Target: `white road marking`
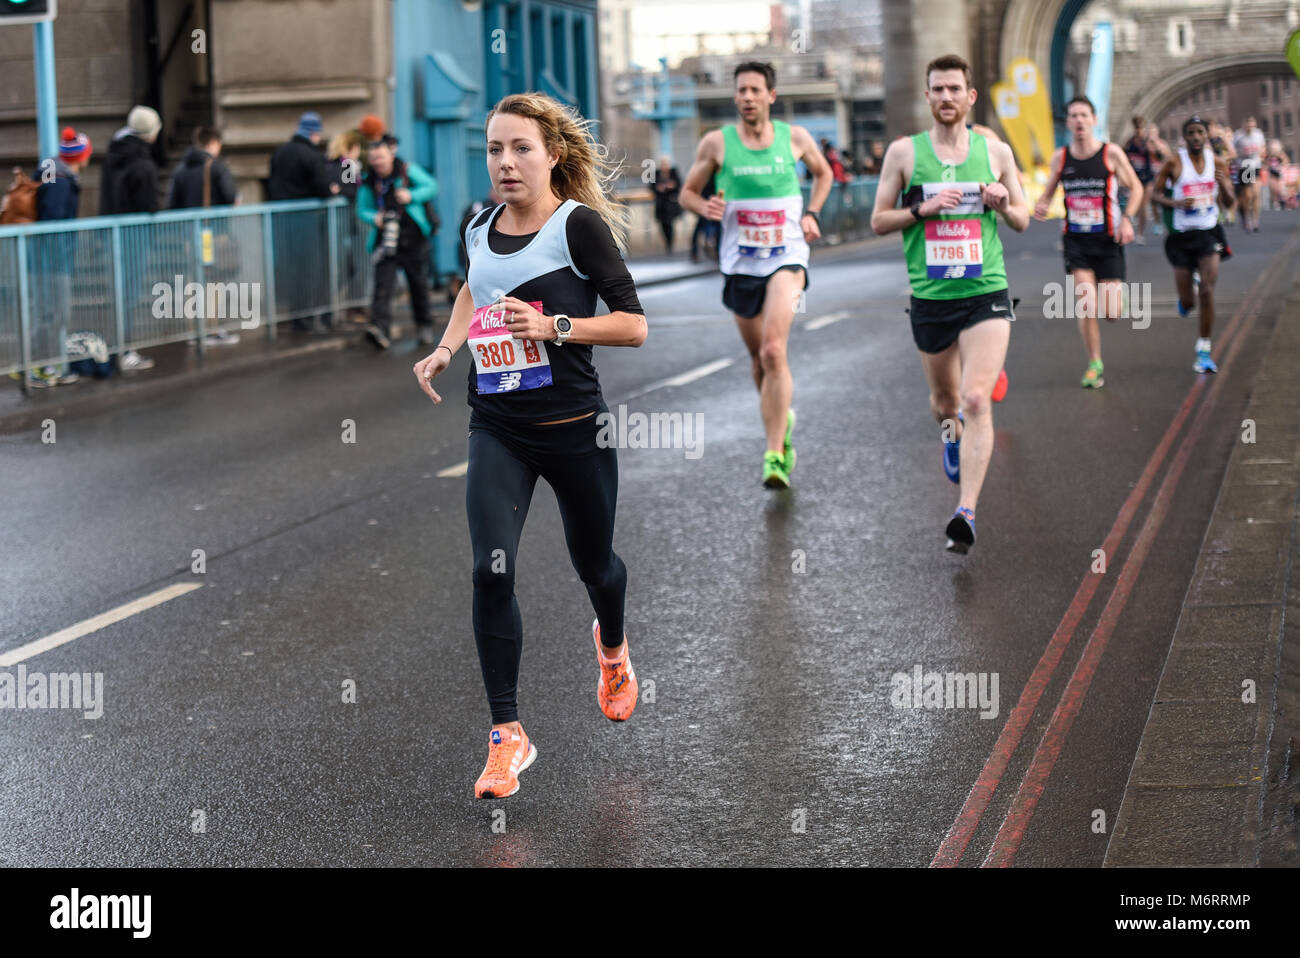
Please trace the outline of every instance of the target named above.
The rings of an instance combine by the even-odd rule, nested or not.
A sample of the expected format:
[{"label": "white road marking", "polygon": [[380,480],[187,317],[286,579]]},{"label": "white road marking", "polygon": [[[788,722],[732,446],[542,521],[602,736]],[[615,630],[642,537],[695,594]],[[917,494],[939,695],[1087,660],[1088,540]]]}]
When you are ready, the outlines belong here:
[{"label": "white road marking", "polygon": [[468,467],[468,462],[467,460],[439,471],[435,474],[440,478],[449,478],[460,477],[466,475]]},{"label": "white road marking", "polygon": [[201,583],[177,583],[137,599],[8,652],[0,653],[0,667],[8,667],[65,644],[184,594],[203,587]]},{"label": "white road marking", "polygon": [[658,389],[682,386],[695,381],[732,365],[736,362],[736,357],[718,359],[664,380],[653,383],[624,397],[620,401],[625,401],[643,396]]},{"label": "white road marking", "polygon": [[815,330],[820,329],[847,318],[851,315],[848,311],[841,311],[821,316],[808,321],[804,325],[806,330]]}]

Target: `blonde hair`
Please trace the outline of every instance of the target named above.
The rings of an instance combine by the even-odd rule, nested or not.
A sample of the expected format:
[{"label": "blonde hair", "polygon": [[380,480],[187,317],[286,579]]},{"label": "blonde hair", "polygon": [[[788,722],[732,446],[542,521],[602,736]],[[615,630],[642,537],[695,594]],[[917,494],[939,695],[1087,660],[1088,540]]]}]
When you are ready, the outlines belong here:
[{"label": "blonde hair", "polygon": [[356,130],[348,130],[337,134],[330,141],[327,151],[327,157],[331,160],[336,160],[355,147],[361,147],[363,138],[360,132]]},{"label": "blonde hair", "polygon": [[597,142],[591,132],[591,122],[553,98],[541,93],[510,94],[498,102],[488,114],[485,125],[496,115],[509,114],[534,120],[538,124],[545,149],[559,158],[551,171],[551,188],[562,200],[572,199],[591,207],[608,226],[617,244],[626,250],[630,216],[625,206],[613,202],[606,190],[618,174],[620,165],[610,159],[607,147]]}]

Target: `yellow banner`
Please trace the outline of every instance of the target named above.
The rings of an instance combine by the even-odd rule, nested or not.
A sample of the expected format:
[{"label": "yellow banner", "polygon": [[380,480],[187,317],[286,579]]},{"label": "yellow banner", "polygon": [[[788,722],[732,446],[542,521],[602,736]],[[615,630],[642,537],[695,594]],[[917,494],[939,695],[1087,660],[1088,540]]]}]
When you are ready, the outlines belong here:
[{"label": "yellow banner", "polygon": [[1004,82],[994,83],[992,89],[995,111],[1016,157],[1019,167],[1023,170],[1031,169],[1034,165],[1029,130],[1021,109],[1019,94],[1011,83]]},{"label": "yellow banner", "polygon": [[1018,95],[1020,114],[1033,139],[1037,154],[1034,162],[1024,164],[1026,168],[1050,161],[1055,148],[1055,137],[1049,96],[1037,67],[1029,58],[1022,57],[1011,61],[1008,67],[1011,83]]}]

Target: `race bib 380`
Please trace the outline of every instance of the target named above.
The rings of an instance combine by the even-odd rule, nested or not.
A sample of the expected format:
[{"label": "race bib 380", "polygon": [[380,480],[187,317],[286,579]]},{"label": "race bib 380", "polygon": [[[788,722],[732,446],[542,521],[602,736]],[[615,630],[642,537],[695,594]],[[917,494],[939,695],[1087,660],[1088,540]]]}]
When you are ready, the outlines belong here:
[{"label": "race bib 380", "polygon": [[[476,367],[478,394],[504,393],[537,388],[552,385],[551,367],[544,342],[515,339],[506,327],[506,309],[494,303],[474,310],[467,339]],[[541,302],[531,302],[530,306],[544,313]]]}]

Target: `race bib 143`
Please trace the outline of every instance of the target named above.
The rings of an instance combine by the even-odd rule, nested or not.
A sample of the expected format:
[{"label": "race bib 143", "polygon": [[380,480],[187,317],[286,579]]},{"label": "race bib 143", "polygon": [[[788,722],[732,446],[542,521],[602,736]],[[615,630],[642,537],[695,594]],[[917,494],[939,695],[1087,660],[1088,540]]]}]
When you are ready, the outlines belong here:
[{"label": "race bib 143", "polygon": [[738,239],[737,240],[739,255],[757,258],[768,258],[781,255],[785,252],[784,235],[786,215],[784,209],[770,210],[760,210],[737,208]]}]

